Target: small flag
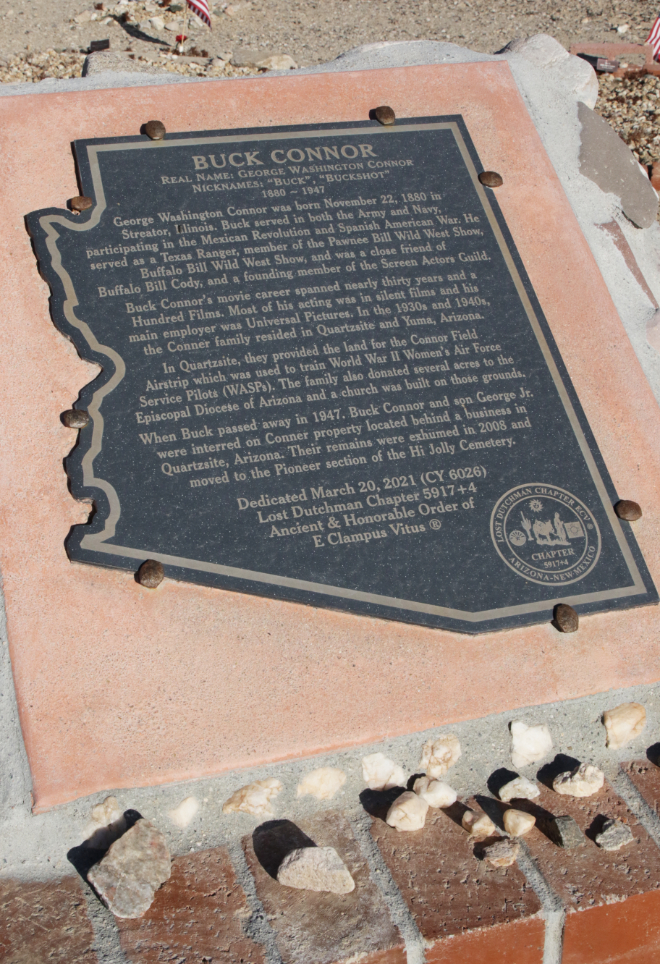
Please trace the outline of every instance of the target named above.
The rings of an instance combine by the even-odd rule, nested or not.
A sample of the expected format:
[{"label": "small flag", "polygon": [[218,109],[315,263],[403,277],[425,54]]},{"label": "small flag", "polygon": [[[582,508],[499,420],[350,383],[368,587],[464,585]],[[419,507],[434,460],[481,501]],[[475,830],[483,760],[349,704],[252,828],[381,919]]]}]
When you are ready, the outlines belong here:
[{"label": "small flag", "polygon": [[660,60],[660,15],[656,19],[646,40],[646,44],[651,44],[653,51],[653,60]]},{"label": "small flag", "polygon": [[211,21],[208,0],[187,0],[187,4],[191,11],[205,23],[211,28]]}]

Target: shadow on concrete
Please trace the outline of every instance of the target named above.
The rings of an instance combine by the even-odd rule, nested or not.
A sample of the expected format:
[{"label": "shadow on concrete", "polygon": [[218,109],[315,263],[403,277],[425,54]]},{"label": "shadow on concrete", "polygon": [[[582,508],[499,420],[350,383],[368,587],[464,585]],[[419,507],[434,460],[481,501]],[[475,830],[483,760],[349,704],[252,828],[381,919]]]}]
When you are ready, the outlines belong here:
[{"label": "shadow on concrete", "polygon": [[105,856],[111,845],[136,823],[142,816],[137,810],[127,810],[118,820],[107,826],[99,829],[81,844],[70,849],[67,854],[67,858],[83,880],[87,883],[89,871]]},{"label": "shadow on concrete", "polygon": [[367,789],[360,793],[360,801],[365,811],[375,818],[385,821],[387,813],[394,802],[407,788],[402,787],[395,787],[382,791]]},{"label": "shadow on concrete", "polygon": [[560,753],[550,763],[546,764],[538,771],[537,776],[538,781],[548,788],[552,790],[553,780],[560,774],[567,771],[571,771],[580,765],[580,761],[566,754]]},{"label": "shadow on concrete", "polygon": [[646,752],[646,756],[648,760],[656,766],[660,766],[660,742],[658,742],[649,747]]},{"label": "shadow on concrete", "polygon": [[317,846],[315,842],[290,820],[283,819],[268,821],[256,828],[252,836],[254,852],[261,865],[271,878],[276,879],[279,868],[285,858],[294,850]]},{"label": "shadow on concrete", "polygon": [[495,797],[499,798],[500,791],[505,785],[518,777],[518,773],[503,767],[493,772],[487,780],[487,785],[489,790]]}]

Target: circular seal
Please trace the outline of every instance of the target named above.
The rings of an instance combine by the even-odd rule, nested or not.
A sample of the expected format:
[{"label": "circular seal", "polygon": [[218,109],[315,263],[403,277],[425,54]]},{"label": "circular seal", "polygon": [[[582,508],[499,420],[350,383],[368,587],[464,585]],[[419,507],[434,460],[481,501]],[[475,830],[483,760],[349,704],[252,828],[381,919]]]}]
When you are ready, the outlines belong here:
[{"label": "circular seal", "polygon": [[552,485],[530,483],[512,488],[497,501],[491,516],[491,535],[496,549],[503,561],[520,576],[533,583],[544,585],[564,585],[581,580],[593,569],[601,553],[601,535],[594,516],[583,502],[566,490]]}]

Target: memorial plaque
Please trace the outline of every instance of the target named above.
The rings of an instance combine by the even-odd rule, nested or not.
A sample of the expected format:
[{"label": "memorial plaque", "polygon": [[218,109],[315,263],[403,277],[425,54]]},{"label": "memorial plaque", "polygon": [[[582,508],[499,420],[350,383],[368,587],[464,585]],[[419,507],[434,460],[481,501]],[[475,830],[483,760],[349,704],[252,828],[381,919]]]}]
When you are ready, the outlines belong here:
[{"label": "memorial plaque", "polygon": [[615,517],[617,496],[492,191],[480,183],[481,163],[460,116],[399,120],[392,128],[374,122],[169,135],[159,142],[143,136],[75,142],[82,192],[94,205],[77,216],[50,208],[27,217],[42,273],[51,287],[53,319],[83,355],[103,369],[75,404],[91,416],[66,464],[74,496],[95,501],[90,524],[73,528],[66,545],[71,560],[135,571],[146,558],[160,560],[171,578],[331,608],[474,633],[548,620],[558,601],[589,613],[655,603],[658,597],[629,525]]}]

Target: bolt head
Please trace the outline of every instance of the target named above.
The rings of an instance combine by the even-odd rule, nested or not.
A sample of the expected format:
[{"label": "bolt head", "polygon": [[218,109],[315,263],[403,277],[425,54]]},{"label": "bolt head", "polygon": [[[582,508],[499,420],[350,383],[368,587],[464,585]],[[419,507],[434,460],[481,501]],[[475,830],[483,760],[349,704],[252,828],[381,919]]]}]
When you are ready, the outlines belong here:
[{"label": "bolt head", "polygon": [[157,120],[151,120],[144,125],[144,132],[151,140],[160,140],[164,139],[166,133],[166,129],[163,123]]},{"label": "bolt head", "polygon": [[84,196],[77,196],[69,200],[70,206],[72,211],[81,212],[87,210],[93,207],[94,202],[91,198]]},{"label": "bolt head", "polygon": [[74,429],[81,429],[86,427],[90,421],[90,416],[86,411],[82,410],[70,409],[61,414],[61,420],[65,426]]},{"label": "bolt head", "polygon": [[391,107],[384,105],[378,107],[373,111],[373,115],[376,120],[384,126],[389,126],[394,125],[396,119],[394,110]]},{"label": "bolt head", "polygon": [[642,516],[642,509],[636,502],[628,500],[621,500],[613,507],[618,517],[626,521],[633,522],[639,520]]},{"label": "bolt head", "polygon": [[165,575],[163,566],[159,561],[153,560],[147,560],[140,565],[137,574],[137,581],[146,588],[154,589],[158,587],[163,580]]},{"label": "bolt head", "polygon": [[569,633],[576,632],[579,627],[579,618],[577,612],[570,606],[566,604],[560,604],[555,607],[554,614],[554,618],[556,625],[560,632],[565,633]]},{"label": "bolt head", "polygon": [[499,173],[492,171],[484,171],[478,175],[479,180],[482,184],[491,188],[496,188],[503,185],[503,179]]}]

